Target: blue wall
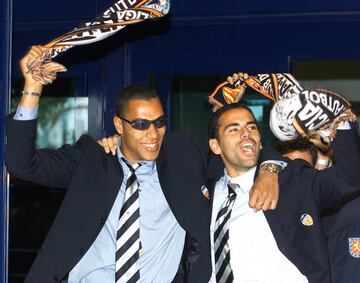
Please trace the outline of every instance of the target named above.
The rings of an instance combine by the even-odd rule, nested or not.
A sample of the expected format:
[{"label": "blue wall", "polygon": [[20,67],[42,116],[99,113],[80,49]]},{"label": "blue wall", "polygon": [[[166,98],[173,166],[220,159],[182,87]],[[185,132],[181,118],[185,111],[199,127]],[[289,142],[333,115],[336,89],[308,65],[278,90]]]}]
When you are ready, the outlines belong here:
[{"label": "blue wall", "polygon": [[[170,17],[159,21],[128,27],[111,38],[90,47],[78,47],[76,52],[70,51],[58,58],[67,62],[71,73],[77,66],[80,72],[86,68],[80,64],[103,64],[105,76],[101,93],[103,103],[106,108],[105,119],[106,131],[112,126],[108,122],[113,113],[113,98],[122,87],[133,82],[146,83],[150,74],[159,75],[186,74],[226,74],[239,70],[245,70],[249,72],[290,71],[292,62],[298,60],[345,59],[359,59],[360,39],[356,36],[360,26],[360,3],[356,1],[303,1],[294,3],[290,1],[243,1],[229,0],[219,1],[211,0],[205,1],[177,0],[172,2]],[[74,27],[79,23],[91,19],[106,9],[113,1],[72,1],[66,0],[55,2],[50,6],[44,1],[29,2],[24,0],[17,0],[14,4],[14,57],[15,63],[22,55],[28,46],[35,43],[45,43]]]},{"label": "blue wall", "polygon": [[[102,42],[88,46],[75,48],[56,58],[70,69],[64,76],[87,76],[91,73],[91,81],[96,86],[89,86],[89,96],[93,97],[94,103],[90,132],[96,137],[113,132],[112,119],[114,112],[114,98],[120,89],[131,83],[147,83],[150,75],[163,78],[159,89],[168,91],[160,94],[166,104],[170,98],[171,76],[179,74],[227,74],[237,71],[244,70],[250,73],[263,72],[286,72],[291,71],[292,62],[299,60],[346,60],[359,59],[360,39],[357,35],[360,27],[360,2],[356,1],[280,1],[250,1],[226,0],[222,1],[176,0],[171,2],[171,11],[169,16],[161,20],[127,27],[114,36]],[[93,18],[105,10],[113,1],[105,0],[69,1],[71,0],[56,1],[50,5],[44,1],[29,2],[24,0],[16,0],[14,4],[14,34],[13,53],[14,77],[19,76],[17,62],[31,44],[45,43],[73,28],[78,24]]]},{"label": "blue wall", "polygon": [[[90,46],[76,47],[55,59],[68,66],[69,70],[64,76],[89,76],[88,96],[93,98],[90,126],[90,132],[96,137],[113,132],[112,119],[114,112],[114,99],[120,89],[132,83],[148,83],[150,75],[160,78],[158,87],[164,91],[160,94],[166,104],[171,97],[171,79],[173,75],[190,74],[220,74],[227,75],[236,71],[244,70],[250,73],[265,72],[289,72],[293,62],[300,60],[348,60],[359,59],[360,39],[357,35],[360,27],[360,2],[356,1],[283,1],[250,1],[226,0],[222,1],[176,0],[171,3],[171,11],[169,16],[160,20],[127,27],[114,36],[102,42]],[[17,62],[31,44],[46,43],[65,32],[70,30],[80,23],[93,18],[105,10],[113,1],[105,0],[69,1],[71,0],[56,1],[50,5],[44,1],[29,2],[24,0],[16,0],[14,4],[13,77],[19,76]]]}]

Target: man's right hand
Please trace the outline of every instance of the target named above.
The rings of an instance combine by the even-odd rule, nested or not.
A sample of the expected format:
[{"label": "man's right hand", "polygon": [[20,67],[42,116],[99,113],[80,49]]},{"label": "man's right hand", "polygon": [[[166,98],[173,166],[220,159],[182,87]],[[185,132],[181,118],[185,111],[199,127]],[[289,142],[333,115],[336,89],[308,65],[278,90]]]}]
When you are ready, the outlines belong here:
[{"label": "man's right hand", "polygon": [[247,78],[248,80],[249,75],[247,73],[237,72],[239,73],[235,73],[231,76],[229,76],[228,75],[227,80],[230,84],[233,84],[240,79],[242,79],[244,82]]},{"label": "man's right hand", "polygon": [[[48,84],[53,82],[56,78],[56,73],[66,71],[65,67],[55,62],[51,62],[43,63],[42,60],[46,48],[40,45],[35,45],[37,46],[32,46],[25,56],[21,59],[20,64],[21,71],[24,79],[24,83],[23,94],[20,102],[20,106],[26,108],[35,108],[38,104],[39,100],[44,84]],[[42,75],[41,78],[34,76],[35,73]],[[29,69],[29,65],[32,65],[32,73]]]},{"label": "man's right hand", "polygon": [[[20,67],[25,81],[25,85],[24,90],[40,93],[44,84],[49,84],[53,82],[56,78],[56,72],[65,72],[67,69],[62,65],[58,63],[54,62],[41,62],[46,48],[40,45],[33,45],[30,49],[26,54],[20,61]],[[35,73],[30,72],[29,65],[33,65]],[[41,78],[33,75],[35,74],[43,74]]]}]

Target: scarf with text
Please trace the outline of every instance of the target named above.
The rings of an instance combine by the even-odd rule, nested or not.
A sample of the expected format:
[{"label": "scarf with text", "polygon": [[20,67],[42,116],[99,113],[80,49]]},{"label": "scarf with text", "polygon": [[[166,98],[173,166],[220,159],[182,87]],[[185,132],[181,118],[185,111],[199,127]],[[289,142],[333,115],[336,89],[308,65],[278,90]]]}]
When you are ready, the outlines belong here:
[{"label": "scarf with text", "polygon": [[213,93],[209,97],[209,101],[212,105],[214,111],[226,104],[235,103],[239,101],[244,93],[246,88],[249,87],[259,93],[275,102],[270,113],[270,127],[274,135],[279,139],[284,141],[294,139],[300,134],[304,136],[314,136],[314,131],[316,131],[322,143],[328,145],[336,135],[336,130],[339,124],[343,121],[355,121],[356,117],[351,111],[351,105],[349,101],[341,95],[331,91],[323,89],[304,89],[299,83],[291,74],[283,73],[278,73],[274,74],[262,74],[245,76],[241,76],[232,84],[225,82],[217,86]]},{"label": "scarf with text", "polygon": [[41,78],[47,75],[41,67],[41,65],[50,61],[59,54],[66,51],[75,46],[90,44],[104,39],[114,34],[128,25],[138,23],[147,20],[160,18],[168,14],[170,7],[170,0],[119,0],[110,7],[100,16],[91,21],[85,23],[77,27],[73,30],[53,40],[44,46],[47,48],[42,58],[41,58],[28,62],[28,69],[33,75],[34,79],[41,81]]}]

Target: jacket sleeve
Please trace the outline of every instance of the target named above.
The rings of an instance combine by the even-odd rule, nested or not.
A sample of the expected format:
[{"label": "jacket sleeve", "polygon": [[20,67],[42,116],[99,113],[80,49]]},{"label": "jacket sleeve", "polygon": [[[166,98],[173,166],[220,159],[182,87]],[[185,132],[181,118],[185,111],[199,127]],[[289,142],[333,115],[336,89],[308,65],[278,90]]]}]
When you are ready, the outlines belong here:
[{"label": "jacket sleeve", "polygon": [[350,130],[343,130],[339,131],[333,144],[334,154],[334,166],[321,171],[314,170],[306,166],[301,167],[299,171],[299,176],[304,185],[304,186],[311,185],[314,198],[321,206],[323,208],[333,204],[345,196],[359,191],[360,175],[360,150],[359,148],[355,129],[353,128]]},{"label": "jacket sleeve", "polygon": [[288,162],[288,159],[284,157],[277,151],[269,147],[265,147],[260,151],[259,162],[258,160],[258,165],[261,165],[263,162],[271,160],[278,161]]},{"label": "jacket sleeve", "polygon": [[65,145],[56,150],[46,149],[36,150],[35,147],[36,132],[37,120],[21,121],[8,117],[6,122],[7,130],[7,139],[5,160],[7,168],[10,174],[18,178],[42,185],[60,188],[64,188],[69,185],[77,163],[82,154],[81,145],[83,143],[81,138],[75,146]]}]

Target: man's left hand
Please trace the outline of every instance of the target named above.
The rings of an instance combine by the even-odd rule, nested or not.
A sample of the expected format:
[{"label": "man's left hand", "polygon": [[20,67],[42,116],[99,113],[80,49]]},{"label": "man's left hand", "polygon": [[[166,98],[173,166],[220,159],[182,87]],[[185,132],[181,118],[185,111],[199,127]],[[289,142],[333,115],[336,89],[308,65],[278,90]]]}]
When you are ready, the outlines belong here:
[{"label": "man's left hand", "polygon": [[249,199],[249,206],[257,211],[261,210],[265,211],[269,209],[274,210],[277,205],[279,196],[279,192],[278,173],[273,173],[265,172],[264,170],[260,170],[258,176],[257,176],[253,185],[249,193],[250,194]]},{"label": "man's left hand", "polygon": [[119,135],[115,134],[115,135],[109,137],[105,137],[98,141],[98,144],[101,145],[106,153],[110,153],[111,151],[112,155],[114,155],[116,154],[116,150],[118,143],[119,139]]}]

